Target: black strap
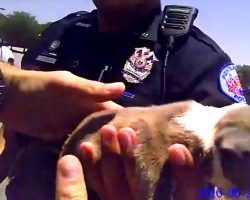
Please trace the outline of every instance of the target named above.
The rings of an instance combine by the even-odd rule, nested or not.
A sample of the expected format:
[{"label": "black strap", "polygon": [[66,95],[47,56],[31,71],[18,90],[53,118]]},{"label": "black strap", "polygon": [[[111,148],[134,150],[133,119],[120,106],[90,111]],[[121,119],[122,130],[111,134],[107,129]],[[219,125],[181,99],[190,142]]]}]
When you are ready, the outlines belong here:
[{"label": "black strap", "polygon": [[164,9],[161,23],[159,24],[158,35],[158,39],[159,43],[164,44],[166,45],[162,48],[165,53],[164,64],[164,66],[162,70],[162,79],[161,83],[162,97],[161,103],[165,103],[165,101],[167,97],[167,91],[166,76],[168,65],[169,56],[171,52],[174,47],[176,39],[177,40],[183,40],[187,39],[193,26],[193,23],[196,18],[198,14],[198,9],[192,7],[172,5],[167,5]]}]

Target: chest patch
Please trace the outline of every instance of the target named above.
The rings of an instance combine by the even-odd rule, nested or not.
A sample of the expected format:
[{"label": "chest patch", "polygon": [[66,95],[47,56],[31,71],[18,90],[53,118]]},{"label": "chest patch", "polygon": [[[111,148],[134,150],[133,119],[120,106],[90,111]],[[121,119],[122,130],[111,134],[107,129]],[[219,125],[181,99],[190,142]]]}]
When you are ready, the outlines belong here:
[{"label": "chest patch", "polygon": [[125,79],[127,81],[131,83],[142,83],[142,82],[150,73],[154,63],[158,61],[159,61],[156,57],[153,51],[149,51],[151,50],[143,46],[143,48],[136,48],[134,53],[126,62],[123,71],[123,76]]},{"label": "chest patch", "polygon": [[61,42],[58,40],[56,40],[52,42],[49,48],[50,51],[53,51],[60,47]]},{"label": "chest patch", "polygon": [[246,100],[243,93],[243,89],[238,75],[236,69],[235,65],[231,63],[228,63],[222,67],[219,76],[219,82],[222,90],[224,94],[235,100],[237,102],[242,103],[246,103]]},{"label": "chest patch", "polygon": [[46,63],[55,64],[57,60],[56,58],[48,57],[49,56],[38,55],[36,59],[38,61],[45,62]]}]

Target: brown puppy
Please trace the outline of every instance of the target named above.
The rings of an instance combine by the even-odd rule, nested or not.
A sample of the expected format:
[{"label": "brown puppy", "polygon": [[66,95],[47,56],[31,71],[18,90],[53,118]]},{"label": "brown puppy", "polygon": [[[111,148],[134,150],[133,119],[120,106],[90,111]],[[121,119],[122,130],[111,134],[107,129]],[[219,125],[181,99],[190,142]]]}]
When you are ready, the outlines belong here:
[{"label": "brown puppy", "polygon": [[[140,200],[170,200],[172,192],[171,177],[171,170],[167,162],[168,156],[166,148],[175,143],[185,144],[191,152],[194,158],[195,164],[203,169],[208,181],[218,187],[222,187],[226,192],[230,187],[235,188],[240,187],[244,193],[250,185],[250,173],[248,173],[248,167],[250,167],[250,106],[243,104],[235,104],[222,108],[218,108],[203,106],[193,101],[186,101],[165,105],[142,108],[136,107],[132,107],[117,111],[104,111],[93,114],[86,118],[76,129],[67,140],[63,148],[61,155],[72,154],[81,158],[80,154],[79,145],[82,141],[86,141],[94,143],[97,147],[97,155],[101,160],[100,141],[100,136],[99,129],[106,124],[112,124],[118,129],[125,127],[130,127],[135,130],[137,135],[139,144],[133,152],[136,159],[136,173],[141,196]],[[88,175],[88,170],[84,172]],[[83,167],[85,163],[82,161]]]}]

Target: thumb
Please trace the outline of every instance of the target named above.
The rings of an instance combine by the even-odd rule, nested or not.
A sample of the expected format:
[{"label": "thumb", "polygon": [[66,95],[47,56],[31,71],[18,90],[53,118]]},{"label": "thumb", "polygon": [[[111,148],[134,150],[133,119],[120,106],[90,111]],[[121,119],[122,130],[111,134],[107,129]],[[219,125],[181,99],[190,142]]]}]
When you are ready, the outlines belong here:
[{"label": "thumb", "polygon": [[84,79],[82,79],[82,81],[78,83],[82,85],[80,87],[82,91],[86,91],[85,95],[87,95],[89,99],[90,99],[96,102],[103,102],[111,100],[118,97],[119,96],[125,91],[125,87],[124,83],[120,82],[110,83],[108,84],[100,82]]},{"label": "thumb", "polygon": [[86,200],[88,199],[84,177],[82,167],[80,161],[74,156],[70,155],[66,155],[59,160],[57,168],[56,190],[56,200]]},{"label": "thumb", "polygon": [[174,144],[168,149],[169,153],[169,160],[173,170],[174,175],[175,189],[174,196],[174,200],[194,200],[198,199],[199,192],[199,188],[203,187],[204,183],[205,183],[203,174],[202,174],[201,170],[196,167],[195,167],[193,158],[189,150],[183,145],[178,144]]},{"label": "thumb", "polygon": [[120,105],[112,101],[105,101],[107,102],[100,103],[99,106],[100,110],[120,110],[125,108]]}]

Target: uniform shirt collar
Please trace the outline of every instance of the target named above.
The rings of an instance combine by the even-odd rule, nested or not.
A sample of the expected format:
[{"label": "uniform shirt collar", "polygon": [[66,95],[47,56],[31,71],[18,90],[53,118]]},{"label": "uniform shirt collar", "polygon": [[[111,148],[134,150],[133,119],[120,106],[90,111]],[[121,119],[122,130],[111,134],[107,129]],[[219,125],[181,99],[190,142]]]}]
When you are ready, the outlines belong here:
[{"label": "uniform shirt collar", "polygon": [[[149,40],[154,40],[155,36],[156,35],[157,35],[158,24],[159,24],[162,14],[161,8],[157,8],[153,10],[152,10],[149,16],[145,19],[140,21],[133,27],[131,29],[133,33],[134,34],[144,38],[146,38]],[[139,23],[139,27],[138,25]]]},{"label": "uniform shirt collar", "polygon": [[[161,20],[162,14],[161,8],[157,8],[153,10],[152,11],[148,18],[138,22],[133,26],[126,30],[121,33],[104,33],[104,35],[122,35],[131,34],[141,39],[155,42],[157,41],[157,37],[158,27]],[[98,26],[97,15],[97,11],[96,9],[92,11],[92,28],[94,28],[97,32]]]}]

